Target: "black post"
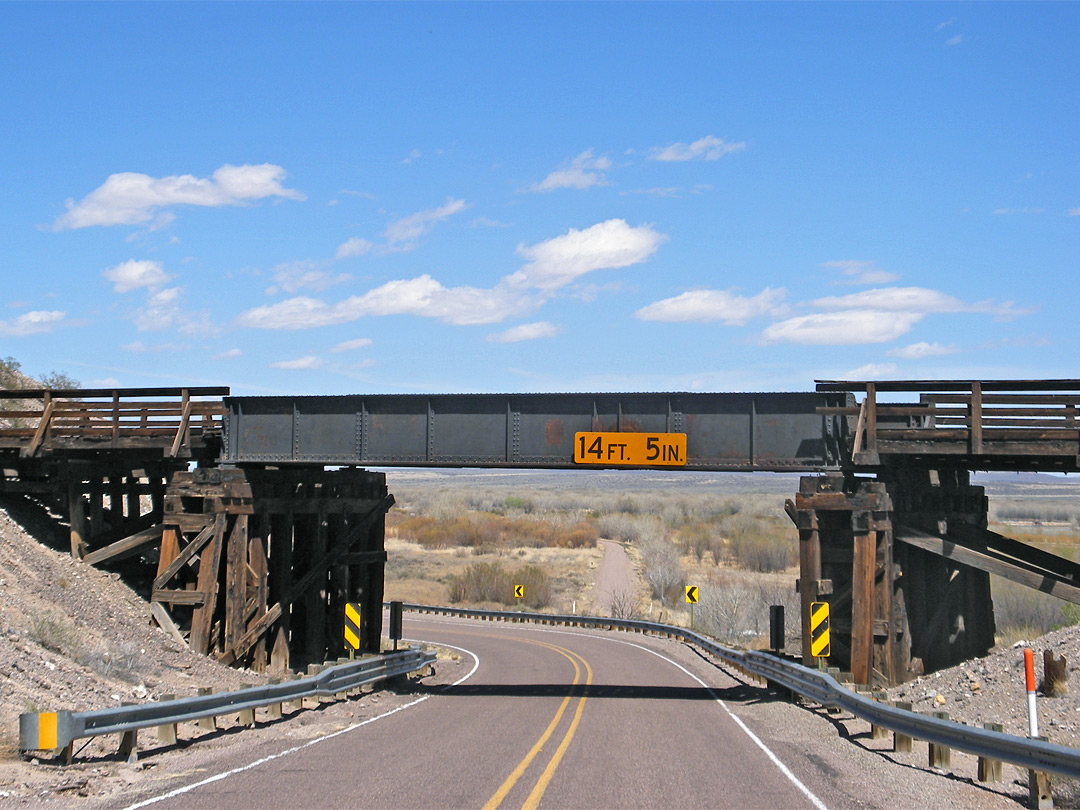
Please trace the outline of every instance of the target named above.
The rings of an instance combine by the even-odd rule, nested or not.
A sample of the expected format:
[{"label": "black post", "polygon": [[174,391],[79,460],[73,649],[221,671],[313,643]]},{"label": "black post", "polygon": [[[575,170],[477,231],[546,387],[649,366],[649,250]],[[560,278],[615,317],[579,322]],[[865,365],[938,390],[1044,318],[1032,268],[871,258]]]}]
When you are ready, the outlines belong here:
[{"label": "black post", "polygon": [[769,607],[770,621],[770,647],[775,653],[779,654],[784,649],[785,643],[784,614],[784,605],[774,605]]},{"label": "black post", "polygon": [[403,603],[399,601],[391,601],[389,605],[389,625],[388,634],[390,639],[394,641],[394,650],[397,651],[398,647],[398,642],[402,637],[402,625]]}]

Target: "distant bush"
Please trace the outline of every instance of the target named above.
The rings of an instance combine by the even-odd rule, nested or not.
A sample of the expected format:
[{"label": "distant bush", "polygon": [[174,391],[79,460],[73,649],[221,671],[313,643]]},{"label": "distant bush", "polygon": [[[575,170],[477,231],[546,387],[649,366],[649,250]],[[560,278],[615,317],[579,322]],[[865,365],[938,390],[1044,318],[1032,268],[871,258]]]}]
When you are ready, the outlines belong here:
[{"label": "distant bush", "polygon": [[[508,605],[519,604],[537,609],[549,606],[552,598],[551,584],[545,572],[539,566],[529,565],[513,571],[508,570],[499,561],[472,563],[461,574],[450,576],[448,583],[450,603],[477,603],[492,602]],[[524,595],[520,600],[514,597],[514,585],[523,585]]]},{"label": "distant bush", "polygon": [[682,549],[684,554],[693,555],[699,563],[703,560],[705,553],[713,548],[714,530],[710,525],[703,523],[693,523],[685,525],[679,529],[676,538]]},{"label": "distant bush", "polygon": [[433,548],[469,547],[493,550],[524,546],[537,547],[579,548],[594,547],[600,534],[594,520],[583,520],[575,522],[546,519],[512,518],[497,514],[481,512],[464,514],[453,517],[399,516],[392,512],[387,525],[396,531],[400,538]]},{"label": "distant bush", "polygon": [[724,642],[749,646],[754,639],[767,634],[769,626],[769,606],[782,605],[788,618],[785,624],[797,632],[800,607],[797,595],[793,589],[780,584],[755,581],[748,576],[732,573],[720,577],[713,584],[699,588],[699,601],[695,609],[695,622],[704,631]]},{"label": "distant bush", "polygon": [[674,545],[661,536],[652,535],[642,539],[640,546],[643,565],[643,577],[650,590],[652,597],[658,600],[665,605],[673,605],[681,598],[686,580],[684,571],[681,565],[678,551]]},{"label": "distant bush", "polygon": [[797,550],[794,528],[789,524],[785,525],[780,519],[760,516],[740,515],[724,522],[724,529],[728,536],[730,552],[737,565],[748,570],[763,572],[783,571],[795,562]]},{"label": "distant bush", "polygon": [[1026,638],[1030,639],[1067,625],[1077,624],[1080,617],[1075,606],[1049,595],[1017,583],[997,577],[991,577],[991,588],[995,619],[999,634],[1010,641]]}]

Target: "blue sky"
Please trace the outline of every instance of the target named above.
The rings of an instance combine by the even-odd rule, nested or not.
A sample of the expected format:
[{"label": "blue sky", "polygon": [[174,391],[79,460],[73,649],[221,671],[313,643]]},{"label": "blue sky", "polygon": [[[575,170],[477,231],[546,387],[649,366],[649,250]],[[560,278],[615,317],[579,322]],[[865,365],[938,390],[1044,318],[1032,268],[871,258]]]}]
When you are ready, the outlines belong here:
[{"label": "blue sky", "polygon": [[1075,4],[674,4],[60,4],[0,3],[0,262],[0,355],[18,358],[27,372],[65,371],[89,386],[230,385],[236,394],[656,390],[808,390],[816,378],[1077,378],[1080,232],[1080,7]]}]

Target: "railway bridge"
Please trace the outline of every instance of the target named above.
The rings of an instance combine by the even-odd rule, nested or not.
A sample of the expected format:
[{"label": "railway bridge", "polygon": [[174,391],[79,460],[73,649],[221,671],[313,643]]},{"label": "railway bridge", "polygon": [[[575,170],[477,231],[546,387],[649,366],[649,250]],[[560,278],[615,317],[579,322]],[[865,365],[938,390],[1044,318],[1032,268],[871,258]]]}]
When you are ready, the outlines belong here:
[{"label": "railway bridge", "polygon": [[803,656],[809,658],[809,603],[826,598],[832,605],[833,663],[850,670],[856,683],[891,684],[983,654],[995,643],[989,574],[993,573],[1080,604],[1080,565],[988,530],[986,493],[969,482],[971,470],[1080,471],[1079,380],[939,381],[818,382],[813,393],[631,393],[231,397],[227,388],[0,390],[0,494],[29,496],[67,517],[71,552],[86,563],[116,568],[148,596],[157,623],[200,653],[259,669],[285,670],[298,661],[322,660],[340,637],[344,602],[362,604],[362,648],[378,652],[384,565],[384,516],[393,503],[384,474],[366,469],[416,466],[568,469],[617,467],[804,473],[786,511],[798,528]]}]

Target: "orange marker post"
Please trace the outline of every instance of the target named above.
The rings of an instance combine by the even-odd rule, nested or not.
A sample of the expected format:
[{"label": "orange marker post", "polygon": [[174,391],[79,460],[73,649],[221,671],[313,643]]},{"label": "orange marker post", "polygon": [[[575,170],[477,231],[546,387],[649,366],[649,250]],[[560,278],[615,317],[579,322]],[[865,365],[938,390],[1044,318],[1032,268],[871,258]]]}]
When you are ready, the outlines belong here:
[{"label": "orange marker post", "polygon": [[1033,739],[1039,737],[1036,703],[1036,684],[1034,672],[1033,651],[1029,648],[1025,648],[1024,652],[1029,726],[1029,737]]}]

